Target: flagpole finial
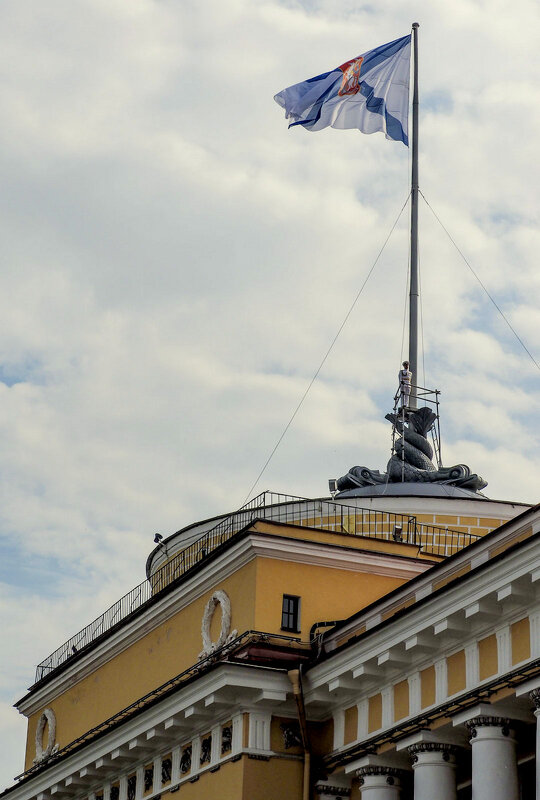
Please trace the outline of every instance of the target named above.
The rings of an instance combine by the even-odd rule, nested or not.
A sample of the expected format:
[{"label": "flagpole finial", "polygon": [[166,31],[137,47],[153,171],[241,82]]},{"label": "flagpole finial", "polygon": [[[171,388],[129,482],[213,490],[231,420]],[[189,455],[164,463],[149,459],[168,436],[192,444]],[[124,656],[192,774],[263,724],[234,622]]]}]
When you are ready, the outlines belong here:
[{"label": "flagpole finial", "polygon": [[418,22],[414,22],[412,25],[412,28],[415,29],[419,28],[419,24]]}]

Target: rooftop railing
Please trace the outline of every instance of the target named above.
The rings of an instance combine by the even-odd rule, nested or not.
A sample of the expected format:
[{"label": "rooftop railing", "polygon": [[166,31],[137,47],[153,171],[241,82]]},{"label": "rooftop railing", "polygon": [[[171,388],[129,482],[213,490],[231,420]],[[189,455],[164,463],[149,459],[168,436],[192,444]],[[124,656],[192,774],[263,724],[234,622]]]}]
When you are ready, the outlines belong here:
[{"label": "rooftop railing", "polygon": [[308,499],[270,492],[263,492],[237,511],[225,517],[194,542],[176,554],[144,581],[117,601],[101,615],[58,648],[36,667],[35,683],[45,677],[83,649],[164,593],[183,577],[256,520],[261,520],[318,529],[342,535],[380,539],[416,545],[422,553],[440,556],[448,556],[461,550],[479,538],[475,535],[442,527],[418,523],[416,516],[349,506],[337,501]]}]

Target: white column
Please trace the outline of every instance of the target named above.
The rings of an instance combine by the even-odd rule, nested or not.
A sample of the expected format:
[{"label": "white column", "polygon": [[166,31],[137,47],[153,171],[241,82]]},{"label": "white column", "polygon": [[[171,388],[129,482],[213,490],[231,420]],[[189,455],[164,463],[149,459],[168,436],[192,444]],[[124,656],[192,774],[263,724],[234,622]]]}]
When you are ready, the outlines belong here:
[{"label": "white column", "polygon": [[487,716],[478,716],[468,721],[467,725],[471,737],[470,741],[472,748],[472,793],[474,800],[519,800],[519,794],[515,740],[511,734],[509,719]]},{"label": "white column", "polygon": [[537,720],[536,733],[536,799],[540,800],[540,688],[530,691],[530,697],[535,706],[535,716]]},{"label": "white column", "polygon": [[452,800],[456,800],[457,794],[455,769],[456,771],[455,748],[447,744],[432,742],[422,742],[411,746],[407,749],[412,758],[414,775],[414,800]]},{"label": "white column", "polygon": [[359,780],[362,800],[399,800],[401,791],[400,770],[392,768],[380,766],[368,766],[360,768],[356,773]]}]

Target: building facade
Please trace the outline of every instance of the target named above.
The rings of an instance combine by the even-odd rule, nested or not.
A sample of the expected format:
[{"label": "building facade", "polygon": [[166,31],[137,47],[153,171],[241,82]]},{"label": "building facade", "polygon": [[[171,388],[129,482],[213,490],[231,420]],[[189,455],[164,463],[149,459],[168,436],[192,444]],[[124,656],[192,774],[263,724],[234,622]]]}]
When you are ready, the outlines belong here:
[{"label": "building facade", "polygon": [[238,512],[191,525],[159,543],[147,561],[147,580],[39,664],[34,684],[16,706],[29,720],[24,769],[3,797],[13,800],[151,800],[222,798],[226,800],[321,800],[329,797],[374,800],[518,800],[538,793],[536,713],[540,705],[540,507],[489,500],[478,494],[452,488],[430,493],[391,485],[383,492],[313,500],[263,494]]}]

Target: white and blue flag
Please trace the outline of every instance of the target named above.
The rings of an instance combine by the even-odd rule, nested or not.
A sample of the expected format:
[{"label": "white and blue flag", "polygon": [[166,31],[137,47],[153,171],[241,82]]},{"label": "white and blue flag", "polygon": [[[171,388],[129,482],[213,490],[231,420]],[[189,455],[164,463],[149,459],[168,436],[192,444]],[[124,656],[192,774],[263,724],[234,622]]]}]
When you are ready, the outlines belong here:
[{"label": "white and blue flag", "polygon": [[382,130],[388,139],[401,141],[408,146],[408,118],[411,36],[407,35],[363,54],[326,73],[287,88],[275,95],[276,102],[285,109],[286,118],[292,120],[289,126],[300,125],[311,131],[317,131],[329,126],[340,129],[356,128],[367,135]]}]

